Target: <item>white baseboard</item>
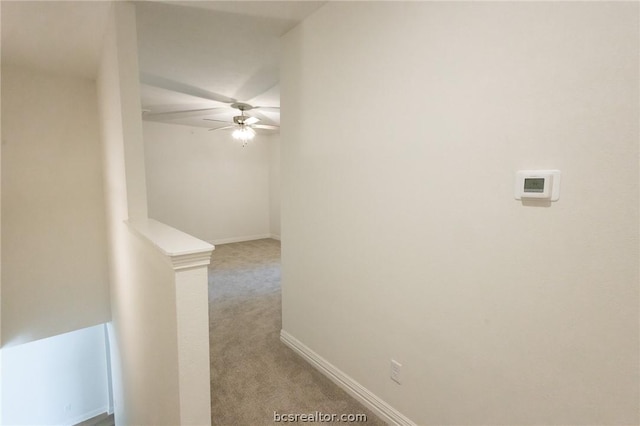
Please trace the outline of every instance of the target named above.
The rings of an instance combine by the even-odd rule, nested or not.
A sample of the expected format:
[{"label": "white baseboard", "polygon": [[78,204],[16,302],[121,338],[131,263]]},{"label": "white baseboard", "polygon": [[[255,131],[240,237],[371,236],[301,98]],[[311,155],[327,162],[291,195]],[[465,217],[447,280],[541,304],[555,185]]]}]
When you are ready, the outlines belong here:
[{"label": "white baseboard", "polygon": [[270,238],[273,239],[280,241],[281,240],[281,236],[277,234],[270,234]]},{"label": "white baseboard", "polygon": [[416,426],[416,424],[350,377],[323,358],[287,332],[281,329],[280,339],[283,343],[305,359],[309,363],[336,384],[380,417],[381,419],[394,425],[405,426]]},{"label": "white baseboard", "polygon": [[257,235],[243,236],[212,240],[207,240],[207,242],[215,246],[216,245],[226,244],[240,242],[272,238],[272,234],[259,234]]}]

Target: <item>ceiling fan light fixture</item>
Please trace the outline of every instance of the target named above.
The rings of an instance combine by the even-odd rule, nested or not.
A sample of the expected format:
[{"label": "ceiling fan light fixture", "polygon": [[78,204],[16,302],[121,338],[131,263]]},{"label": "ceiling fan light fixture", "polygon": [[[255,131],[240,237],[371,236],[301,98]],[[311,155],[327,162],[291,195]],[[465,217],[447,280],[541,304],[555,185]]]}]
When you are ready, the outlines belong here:
[{"label": "ceiling fan light fixture", "polygon": [[255,137],[256,133],[252,128],[247,125],[241,124],[233,131],[232,136],[233,138],[242,142],[243,146],[245,146],[247,142],[251,140]]}]

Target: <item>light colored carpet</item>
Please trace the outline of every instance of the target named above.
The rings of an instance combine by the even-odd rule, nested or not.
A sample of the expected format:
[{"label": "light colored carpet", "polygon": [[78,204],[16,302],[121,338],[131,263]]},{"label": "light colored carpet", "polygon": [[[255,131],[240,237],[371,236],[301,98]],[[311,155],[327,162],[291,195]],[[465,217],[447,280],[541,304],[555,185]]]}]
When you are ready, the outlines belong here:
[{"label": "light colored carpet", "polygon": [[77,424],[74,426],[115,426],[114,414],[110,415],[106,412],[87,420]]},{"label": "light colored carpet", "polygon": [[[367,414],[367,422],[351,424],[384,425],[382,421],[280,342],[279,337],[281,326],[280,261],[280,243],[275,240],[268,239],[221,245],[216,246],[209,271],[209,299],[211,363],[212,425],[274,425],[274,411],[280,414],[299,413]],[[312,424],[340,424],[336,423],[307,423]]]}]

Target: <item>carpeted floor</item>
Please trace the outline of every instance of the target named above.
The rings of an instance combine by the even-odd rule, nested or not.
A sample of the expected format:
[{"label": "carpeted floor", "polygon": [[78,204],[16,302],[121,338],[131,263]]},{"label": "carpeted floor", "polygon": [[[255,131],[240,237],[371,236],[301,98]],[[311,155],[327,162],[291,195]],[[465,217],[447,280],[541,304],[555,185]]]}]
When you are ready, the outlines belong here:
[{"label": "carpeted floor", "polygon": [[74,426],[115,426],[114,414],[109,415],[109,414],[105,412],[92,418],[77,424]]},{"label": "carpeted floor", "polygon": [[[274,424],[274,411],[279,414],[310,413],[320,412],[331,414],[366,414],[367,421],[353,424],[384,425],[384,423],[279,341],[281,325],[280,263],[280,244],[277,240],[266,239],[247,242],[221,245],[216,246],[209,271],[209,297],[212,399],[212,425],[257,425]],[[309,423],[314,424],[340,424],[336,423]]]}]

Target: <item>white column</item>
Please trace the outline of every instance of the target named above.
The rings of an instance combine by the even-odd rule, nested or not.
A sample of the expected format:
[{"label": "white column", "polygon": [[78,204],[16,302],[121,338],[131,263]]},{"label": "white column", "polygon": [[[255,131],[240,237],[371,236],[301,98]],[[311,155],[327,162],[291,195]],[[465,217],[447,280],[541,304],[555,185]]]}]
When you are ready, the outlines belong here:
[{"label": "white column", "polygon": [[[207,265],[176,269],[175,278],[178,350],[178,360],[180,396],[180,417],[181,425],[211,425],[210,374],[208,292],[208,285]],[[208,265],[211,251],[206,254]]]},{"label": "white column", "polygon": [[158,249],[174,272],[177,342],[180,425],[211,425],[210,384],[209,326],[208,303],[208,267],[214,246],[154,220],[147,220],[129,222],[131,229]]}]

